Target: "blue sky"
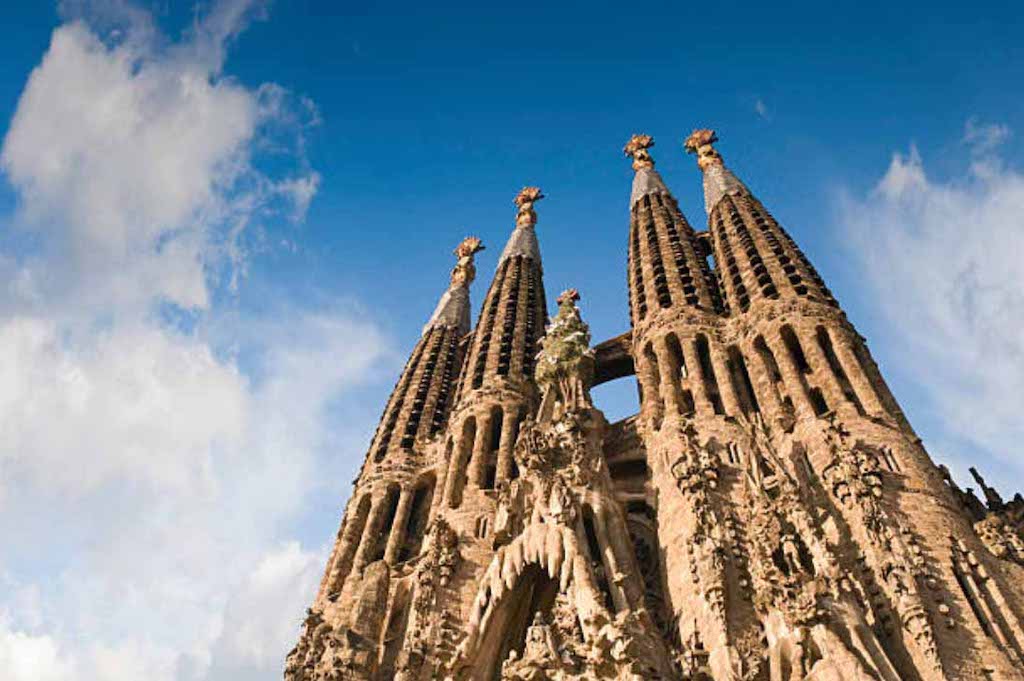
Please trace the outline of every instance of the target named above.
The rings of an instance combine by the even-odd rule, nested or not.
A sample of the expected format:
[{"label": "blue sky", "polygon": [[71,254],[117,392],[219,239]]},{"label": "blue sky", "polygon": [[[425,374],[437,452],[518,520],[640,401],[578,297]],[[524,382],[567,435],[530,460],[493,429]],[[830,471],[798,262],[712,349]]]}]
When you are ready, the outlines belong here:
[{"label": "blue sky", "polygon": [[[657,165],[694,227],[705,224],[699,172],[680,144],[693,127],[716,127],[726,161],[786,226],[819,269],[873,349],[891,385],[933,454],[966,483],[966,466],[975,462],[1008,494],[1024,472],[1018,454],[1024,361],[1022,114],[1022,8],[1012,2],[943,7],[941,3],[741,4],[687,7],[672,3],[489,6],[220,0],[212,3],[69,0],[57,6],[24,2],[4,9],[8,35],[0,51],[0,111],[6,130],[0,161],[0,272],[9,284],[0,296],[0,422],[8,448],[0,457],[0,530],[21,548],[1,560],[0,661],[27,679],[276,679],[384,400],[447,280],[453,246],[469,232],[485,240],[473,301],[479,304],[514,218],[512,198],[524,184],[538,184],[549,197],[537,206],[548,298],[574,285],[597,342],[627,330],[625,252],[631,170],[620,149],[633,132],[653,134]],[[596,392],[599,405],[618,418],[636,406],[631,384],[619,382]]]}]

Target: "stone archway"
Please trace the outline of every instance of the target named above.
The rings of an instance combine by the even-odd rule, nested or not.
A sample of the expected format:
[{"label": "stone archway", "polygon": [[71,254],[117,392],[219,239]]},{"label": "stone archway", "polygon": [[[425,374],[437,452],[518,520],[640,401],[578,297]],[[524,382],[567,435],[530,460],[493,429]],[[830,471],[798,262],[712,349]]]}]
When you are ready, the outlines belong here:
[{"label": "stone archway", "polygon": [[497,681],[500,677],[502,663],[507,659],[511,650],[521,657],[525,641],[527,629],[537,613],[549,620],[551,608],[559,592],[559,584],[537,563],[525,567],[516,584],[497,605],[487,628],[482,637],[474,666],[477,670],[477,677],[482,681]]},{"label": "stone archway", "polygon": [[478,681],[491,681],[496,678],[510,650],[521,650],[523,637],[535,613],[548,611],[559,594],[567,594],[574,604],[581,623],[591,620],[599,611],[608,617],[574,530],[562,525],[536,523],[528,526],[513,542],[499,550],[482,577],[470,615],[466,638],[460,646],[458,667],[468,671],[468,677]]}]

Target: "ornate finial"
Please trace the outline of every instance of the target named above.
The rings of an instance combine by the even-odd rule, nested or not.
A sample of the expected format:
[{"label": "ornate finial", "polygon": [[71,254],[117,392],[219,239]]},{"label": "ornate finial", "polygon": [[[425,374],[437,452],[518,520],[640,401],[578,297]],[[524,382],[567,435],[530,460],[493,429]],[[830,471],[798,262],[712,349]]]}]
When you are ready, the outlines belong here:
[{"label": "ornate finial", "polygon": [[717,164],[723,164],[722,157],[712,145],[719,140],[714,130],[707,129],[697,129],[684,141],[684,146],[688,153],[692,153],[697,154],[697,162],[702,171],[707,169],[710,165]]},{"label": "ornate finial", "polygon": [[635,134],[630,139],[623,149],[624,154],[633,158],[632,168],[636,171],[643,169],[653,169],[654,163],[652,158],[647,150],[654,145],[654,140],[652,136],[644,134]]},{"label": "ornate finial", "polygon": [[591,404],[588,390],[593,378],[594,362],[594,353],[590,348],[590,329],[581,318],[580,312],[575,303],[580,297],[577,289],[569,288],[558,297],[559,310],[551,320],[544,337],[540,342],[541,347],[535,371],[535,379],[541,390],[542,403],[538,411],[538,422],[555,419],[566,410],[589,408]]},{"label": "ornate finial", "polygon": [[453,252],[459,260],[452,271],[450,280],[453,285],[463,284],[467,286],[475,279],[476,273],[474,262],[474,254],[485,249],[481,240],[473,235],[465,238]]},{"label": "ornate finial", "polygon": [[532,226],[536,225],[537,217],[533,207],[534,203],[544,198],[540,188],[536,187],[525,187],[516,195],[514,201],[518,208],[516,223],[517,227]]},{"label": "ornate finial", "polygon": [[570,288],[561,293],[556,302],[560,305],[569,304],[573,304],[580,299],[580,295],[577,289],[573,288]]}]

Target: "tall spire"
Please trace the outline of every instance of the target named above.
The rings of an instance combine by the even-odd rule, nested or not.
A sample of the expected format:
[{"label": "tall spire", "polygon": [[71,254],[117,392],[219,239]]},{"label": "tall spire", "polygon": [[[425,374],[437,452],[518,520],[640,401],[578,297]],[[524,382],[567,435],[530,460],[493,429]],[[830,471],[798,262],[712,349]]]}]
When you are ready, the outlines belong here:
[{"label": "tall spire", "polygon": [[496,271],[484,300],[467,351],[448,431],[457,434],[452,441],[444,498],[448,508],[459,509],[465,494],[472,497],[484,490],[493,490],[497,484],[511,480],[517,474],[512,452],[519,426],[536,397],[536,388],[533,380],[539,339],[544,331],[546,304],[539,248],[535,231],[537,216],[533,205],[544,196],[538,187],[526,187],[514,198],[517,209],[516,224],[498,262]]},{"label": "tall spire", "polygon": [[705,204],[715,259],[722,274],[723,292],[732,311],[746,312],[757,300],[773,300],[789,296],[803,297],[836,307],[836,301],[813,266],[786,231],[775,220],[766,208],[734,174],[726,168],[721,156],[713,145],[719,140],[714,130],[698,128],[684,142],[685,150],[697,156],[697,163],[703,174]]},{"label": "tall spire", "polygon": [[536,343],[543,330],[543,324],[546,317],[546,304],[543,286],[540,251],[535,231],[537,216],[533,205],[545,196],[538,187],[524,187],[514,199],[517,208],[516,225],[499,259],[496,272],[481,309],[468,359],[469,364],[459,387],[460,397],[488,383],[491,377],[507,377],[515,381],[531,381],[536,351]]},{"label": "tall spire", "polygon": [[678,311],[680,304],[716,313],[721,310],[721,304],[716,285],[709,270],[701,244],[657,171],[648,149],[654,145],[654,138],[645,134],[634,134],[624,148],[624,154],[632,158],[632,167],[635,172],[630,201],[629,274],[631,315],[634,327],[661,308]]},{"label": "tall spire", "polygon": [[704,175],[705,209],[709,216],[713,209],[724,195],[749,194],[749,190],[734,174],[725,167],[722,157],[713,145],[718,139],[715,131],[708,129],[697,129],[684,141],[684,146],[688,153],[697,154],[697,162]]},{"label": "tall spire", "polygon": [[443,325],[455,327],[461,335],[468,333],[470,326],[470,310],[469,287],[476,277],[474,258],[476,253],[485,249],[480,238],[471,236],[464,239],[455,250],[454,254],[458,259],[451,273],[449,288],[442,296],[432,316],[423,329],[423,335],[436,326]]},{"label": "tall spire", "polygon": [[474,255],[484,248],[480,239],[467,236],[454,251],[458,261],[451,273],[449,288],[442,296],[436,309],[424,329],[391,396],[371,445],[374,462],[382,462],[389,451],[408,451],[415,448],[418,440],[433,436],[445,426],[451,404],[454,381],[460,370],[463,357],[460,342],[469,329],[469,287],[475,276]]}]

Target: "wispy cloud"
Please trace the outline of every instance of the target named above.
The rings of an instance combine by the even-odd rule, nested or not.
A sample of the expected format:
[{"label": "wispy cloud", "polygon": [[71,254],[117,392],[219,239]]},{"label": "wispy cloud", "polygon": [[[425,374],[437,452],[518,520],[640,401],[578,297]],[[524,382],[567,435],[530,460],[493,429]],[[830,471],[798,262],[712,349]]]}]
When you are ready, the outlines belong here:
[{"label": "wispy cloud", "polygon": [[761,98],[757,98],[754,105],[754,109],[758,116],[762,119],[768,120],[769,114],[767,106]]},{"label": "wispy cloud", "polygon": [[839,210],[840,221],[869,292],[882,306],[889,323],[885,340],[892,364],[920,387],[944,432],[935,433],[939,448],[950,453],[963,475],[968,453],[972,448],[1002,461],[1004,489],[1008,491],[1024,471],[1018,452],[1024,433],[1020,415],[1024,410],[1024,271],[1024,221],[1024,175],[1004,163],[998,148],[1011,134],[1005,125],[984,125],[972,120],[966,124],[963,139],[967,147],[961,176],[941,180],[930,177],[921,154],[913,146],[906,154],[896,153],[875,188],[867,196],[845,195]]},{"label": "wispy cloud", "polygon": [[[370,319],[353,307],[330,301],[315,311],[294,300],[265,301],[273,313],[261,318],[241,313],[230,304],[231,290],[245,285],[248,233],[301,220],[320,183],[305,157],[303,129],[319,120],[314,104],[274,84],[249,89],[221,73],[225,52],[249,22],[262,16],[265,2],[222,0],[201,13],[182,41],[159,36],[150,15],[124,0],[67,1],[66,17],[26,85],[0,154],[0,166],[19,197],[18,227],[34,236],[36,247],[0,251],[0,275],[11,284],[0,289],[0,531],[11,550],[0,556],[0,662],[5,679],[81,681],[276,679],[323,563],[322,547],[304,547],[285,532],[312,494],[323,493],[320,471],[330,446],[355,460],[360,452],[328,414],[347,390],[368,380],[390,345]],[[275,174],[264,171],[260,159],[270,153]],[[170,322],[177,314],[192,320],[187,326]]]}]

